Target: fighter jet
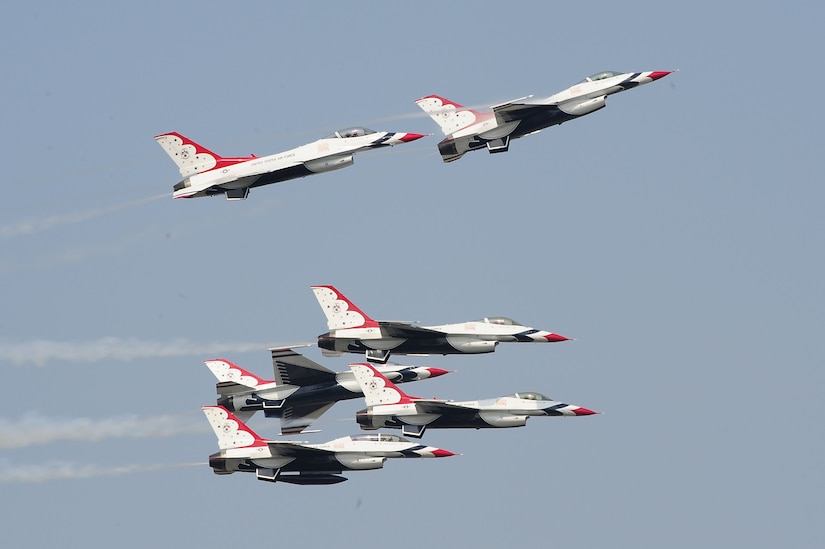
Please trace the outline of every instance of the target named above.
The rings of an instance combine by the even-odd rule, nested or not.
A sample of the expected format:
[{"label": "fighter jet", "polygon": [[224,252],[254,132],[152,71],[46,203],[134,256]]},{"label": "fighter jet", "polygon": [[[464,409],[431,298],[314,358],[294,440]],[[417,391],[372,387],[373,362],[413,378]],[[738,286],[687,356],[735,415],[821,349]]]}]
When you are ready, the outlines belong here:
[{"label": "fighter jet", "polygon": [[561,335],[524,326],[509,318],[503,317],[490,317],[461,323],[422,327],[407,322],[389,321],[376,321],[369,317],[333,286],[311,286],[314,293],[327,319],[329,332],[318,336],[318,344],[325,356],[339,356],[343,353],[365,353],[367,360],[373,362],[386,363],[391,353],[404,355],[453,354],[473,354],[494,352],[499,342],[561,342],[569,339]]},{"label": "fighter jet", "polygon": [[264,440],[229,411],[220,406],[203,406],[203,410],[218,439],[220,451],[209,456],[209,465],[217,475],[231,474],[236,471],[254,472],[259,480],[304,485],[323,485],[340,483],[348,479],[339,475],[342,471],[380,469],[388,458],[417,458],[446,457],[457,455],[447,450],[415,443],[394,435],[376,433],[343,437],[321,444],[313,444],[301,442]]},{"label": "fighter jet", "polygon": [[536,133],[543,129],[591,113],[604,107],[607,96],[657,80],[666,76],[673,71],[654,71],[631,73],[604,71],[592,75],[567,89],[544,99],[532,99],[532,95],[493,106],[489,111],[477,111],[436,95],[432,95],[416,100],[417,105],[438,123],[446,137],[437,145],[445,163],[460,159],[466,152],[486,147],[490,153],[507,152],[511,140]]},{"label": "fighter jet", "polygon": [[[291,348],[272,348],[271,353],[275,380],[265,380],[226,359],[212,359],[204,362],[218,380],[216,390],[218,394],[217,404],[235,413],[241,420],[246,421],[258,410],[263,410],[266,417],[280,418],[282,435],[302,432],[338,401],[352,399],[363,396],[351,370],[336,373],[302,355]],[[402,383],[421,380],[446,374],[447,370],[429,367],[406,366],[393,364],[380,367],[381,372],[396,383]]]},{"label": "fighter jet", "polygon": [[173,198],[190,198],[225,194],[227,200],[245,200],[252,188],[343,168],[353,164],[353,154],[362,151],[405,143],[421,138],[424,134],[380,132],[360,127],[354,127],[339,131],[306,145],[280,153],[262,157],[251,156],[227,158],[222,157],[178,133],[172,132],[156,136],[155,140],[159,143],[178,167],[183,180],[173,186]]},{"label": "fighter jet", "polygon": [[524,426],[530,416],[583,416],[597,413],[585,408],[556,401],[537,392],[521,392],[497,398],[458,402],[409,396],[402,391],[371,364],[361,363],[349,365],[364,393],[367,408],[356,413],[356,419],[362,429],[369,430],[381,428],[401,428],[404,435],[421,438],[426,428],[499,428]]}]

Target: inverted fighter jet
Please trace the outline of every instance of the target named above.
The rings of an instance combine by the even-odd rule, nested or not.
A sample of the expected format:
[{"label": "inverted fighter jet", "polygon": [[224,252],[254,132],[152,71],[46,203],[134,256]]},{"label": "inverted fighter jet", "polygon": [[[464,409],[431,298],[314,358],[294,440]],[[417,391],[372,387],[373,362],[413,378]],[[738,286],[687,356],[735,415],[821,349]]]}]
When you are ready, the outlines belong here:
[{"label": "inverted fighter jet", "polygon": [[588,77],[567,89],[544,99],[533,99],[529,96],[493,106],[487,111],[476,111],[434,94],[417,100],[416,104],[438,123],[446,137],[437,145],[445,163],[460,159],[466,152],[486,148],[491,153],[507,152],[511,140],[539,132],[543,129],[591,113],[604,107],[607,96],[651,82],[667,76],[671,71],[654,71],[631,73],[604,71]]},{"label": "inverted fighter jet", "polygon": [[386,363],[391,353],[404,355],[455,354],[473,354],[494,352],[499,342],[561,342],[569,339],[561,335],[524,326],[507,317],[490,317],[461,323],[424,327],[405,322],[391,321],[376,321],[369,317],[333,286],[311,286],[314,293],[327,319],[329,332],[318,336],[318,344],[325,356],[339,356],[343,353],[365,353],[367,360],[373,362]]},{"label": "inverted fighter jet", "polygon": [[421,438],[426,428],[499,428],[524,426],[530,416],[583,416],[597,413],[585,408],[556,401],[536,392],[521,392],[497,398],[459,402],[435,399],[424,399],[407,395],[368,362],[349,365],[364,393],[367,408],[356,413],[356,419],[362,429],[369,430],[381,428],[401,428],[404,435]]},{"label": "inverted fighter jet", "polygon": [[395,435],[379,433],[342,437],[323,444],[313,444],[301,442],[264,440],[226,409],[219,406],[203,406],[203,410],[218,439],[220,451],[209,456],[209,465],[217,475],[231,474],[236,471],[254,472],[259,480],[304,485],[323,485],[339,483],[348,480],[340,475],[343,471],[381,469],[388,458],[415,458],[446,457],[457,455],[452,452],[438,448],[415,443]]},{"label": "inverted fighter jet", "polygon": [[[241,420],[246,421],[257,411],[262,410],[266,417],[280,418],[282,435],[302,432],[338,401],[358,398],[363,394],[351,370],[336,373],[302,355],[291,348],[270,348],[275,380],[265,380],[226,359],[208,360],[204,362],[217,378],[216,390],[218,394],[217,404],[236,414]],[[409,366],[393,364],[380,367],[380,371],[388,378],[397,383],[402,383],[421,380],[445,374],[449,371],[438,368]]]},{"label": "inverted fighter jet", "polygon": [[155,140],[159,143],[178,167],[183,180],[173,186],[173,198],[190,198],[225,194],[228,200],[245,200],[252,188],[348,167],[354,163],[353,154],[357,152],[405,143],[421,138],[423,134],[408,133],[378,132],[364,128],[356,127],[342,130],[309,144],[287,151],[263,157],[252,156],[227,158],[222,157],[178,133],[172,132],[156,136]]}]

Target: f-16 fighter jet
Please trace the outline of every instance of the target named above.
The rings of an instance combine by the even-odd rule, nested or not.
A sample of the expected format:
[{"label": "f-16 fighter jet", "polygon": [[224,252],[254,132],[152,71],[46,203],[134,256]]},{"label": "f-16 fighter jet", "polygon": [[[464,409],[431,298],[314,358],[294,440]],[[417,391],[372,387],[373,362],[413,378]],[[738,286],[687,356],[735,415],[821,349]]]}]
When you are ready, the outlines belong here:
[{"label": "f-16 fighter jet", "polygon": [[343,353],[365,353],[368,361],[385,363],[391,353],[404,355],[453,354],[473,354],[494,352],[499,342],[561,342],[569,339],[561,335],[524,326],[507,317],[487,317],[480,320],[426,327],[417,326],[410,323],[393,321],[375,321],[357,307],[333,286],[312,286],[313,291],[327,319],[329,332],[318,336],[318,344],[325,356],[339,356]]},{"label": "f-16 fighter jet", "polygon": [[[275,379],[265,380],[225,359],[208,360],[204,362],[218,380],[216,387],[218,394],[217,404],[233,412],[245,422],[258,410],[263,410],[266,417],[276,417],[281,419],[281,434],[293,434],[301,432],[339,400],[355,399],[363,394],[351,370],[336,373],[305,357],[291,348],[272,348],[271,354]],[[388,378],[398,383],[421,380],[446,374],[447,370],[437,368],[408,366],[393,364],[380,367],[380,371]]]},{"label": "f-16 fighter jet", "polygon": [[457,455],[452,452],[438,448],[414,443],[398,436],[386,434],[371,434],[342,437],[323,444],[313,444],[301,442],[264,440],[229,411],[219,406],[203,406],[203,410],[217,437],[220,451],[209,456],[209,464],[215,474],[224,475],[237,471],[254,472],[259,480],[305,485],[320,485],[340,483],[348,479],[339,475],[342,471],[380,469],[387,458],[415,458],[446,457]]},{"label": "f-16 fighter jet", "polygon": [[631,73],[604,71],[588,77],[574,86],[544,99],[533,99],[528,96],[491,107],[489,111],[482,112],[471,109],[437,95],[432,95],[416,100],[417,104],[438,123],[446,138],[437,145],[445,163],[460,159],[466,152],[486,147],[490,153],[507,152],[511,140],[538,132],[545,128],[591,113],[604,107],[607,96],[657,80],[666,76],[673,71],[654,71]]},{"label": "f-16 fighter jet", "polygon": [[404,435],[418,438],[422,436],[426,428],[499,428],[524,426],[530,416],[583,416],[597,413],[585,408],[555,401],[539,393],[531,392],[520,392],[513,395],[490,399],[458,402],[434,399],[424,399],[407,395],[384,376],[371,364],[350,364],[350,366],[364,393],[367,408],[358,412],[356,418],[362,429],[368,430],[382,428],[401,428]]},{"label": "f-16 fighter jet", "polygon": [[362,151],[405,143],[421,138],[424,134],[380,132],[364,128],[355,127],[342,130],[309,144],[287,151],[263,157],[252,156],[227,158],[222,157],[180,134],[173,132],[156,136],[155,140],[159,143],[179,168],[183,180],[173,186],[173,198],[190,198],[225,194],[228,200],[246,199],[252,188],[347,167],[353,164],[353,154]]}]

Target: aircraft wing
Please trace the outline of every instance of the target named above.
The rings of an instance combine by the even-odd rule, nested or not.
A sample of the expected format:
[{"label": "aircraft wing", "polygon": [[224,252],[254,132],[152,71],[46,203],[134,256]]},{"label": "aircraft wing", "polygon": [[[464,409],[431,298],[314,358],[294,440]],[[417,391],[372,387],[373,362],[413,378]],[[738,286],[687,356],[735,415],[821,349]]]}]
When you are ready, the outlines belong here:
[{"label": "aircraft wing", "polygon": [[[335,376],[334,372],[296,352],[292,347],[270,348],[275,379],[278,384],[303,386],[326,382],[334,381]],[[304,347],[310,345],[300,345]]]},{"label": "aircraft wing", "polygon": [[320,458],[331,457],[336,453],[332,451],[305,445],[306,443],[290,441],[270,441],[266,441],[272,453],[278,455],[299,458]]},{"label": "aircraft wing", "polygon": [[309,426],[335,404],[334,400],[333,402],[306,404],[293,406],[287,405],[278,411],[281,419],[281,435],[297,434],[301,432]]},{"label": "aircraft wing", "polygon": [[421,399],[415,401],[416,408],[424,413],[439,414],[447,414],[462,410],[467,410],[467,407],[450,403],[445,401],[435,400]]},{"label": "aircraft wing", "polygon": [[423,336],[429,337],[440,334],[442,333],[428,328],[415,326],[410,324],[398,322],[387,322],[383,321],[378,323],[388,337],[407,338],[413,338]]},{"label": "aircraft wing", "polygon": [[556,105],[551,105],[531,103],[524,102],[519,100],[509,102],[494,106],[492,109],[496,116],[498,122],[501,124],[523,119],[543,112],[552,111],[554,112],[559,110]]}]

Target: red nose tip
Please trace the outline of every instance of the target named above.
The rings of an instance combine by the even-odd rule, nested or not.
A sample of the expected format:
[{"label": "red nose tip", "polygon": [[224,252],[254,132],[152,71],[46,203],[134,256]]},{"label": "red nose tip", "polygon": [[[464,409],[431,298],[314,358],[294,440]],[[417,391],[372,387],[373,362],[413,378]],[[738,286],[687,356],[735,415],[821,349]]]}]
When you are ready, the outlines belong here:
[{"label": "red nose tip", "polygon": [[438,448],[439,449],[435,449],[432,453],[434,457],[448,457],[455,456],[456,454],[447,450],[442,449]]},{"label": "red nose tip", "polygon": [[437,377],[445,374],[450,373],[450,371],[438,368],[430,367],[425,368],[427,369],[430,375],[430,377]]},{"label": "red nose tip", "polygon": [[664,77],[671,73],[673,71],[653,71],[649,76],[650,79],[654,81]]},{"label": "red nose tip", "polygon": [[559,334],[557,334],[551,333],[543,337],[549,342],[560,342],[569,340],[570,339],[566,337]]},{"label": "red nose tip", "polygon": [[598,412],[595,412],[591,410],[581,407],[579,407],[579,408],[573,411],[575,415],[579,416],[592,415],[598,414]]},{"label": "red nose tip", "polygon": [[402,137],[399,139],[403,142],[408,142],[416,140],[426,136],[426,134],[408,133],[407,133]]}]

